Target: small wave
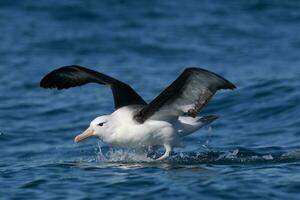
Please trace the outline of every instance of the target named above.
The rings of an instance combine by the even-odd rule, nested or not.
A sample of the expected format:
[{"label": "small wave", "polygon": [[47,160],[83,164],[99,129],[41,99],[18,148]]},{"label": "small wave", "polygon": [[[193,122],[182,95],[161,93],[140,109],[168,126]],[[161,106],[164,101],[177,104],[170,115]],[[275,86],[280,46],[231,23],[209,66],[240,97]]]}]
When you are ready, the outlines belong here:
[{"label": "small wave", "polygon": [[19,187],[23,189],[31,188],[35,188],[42,184],[46,182],[47,181],[43,179],[40,179],[36,180],[30,181],[26,183],[21,186]]}]

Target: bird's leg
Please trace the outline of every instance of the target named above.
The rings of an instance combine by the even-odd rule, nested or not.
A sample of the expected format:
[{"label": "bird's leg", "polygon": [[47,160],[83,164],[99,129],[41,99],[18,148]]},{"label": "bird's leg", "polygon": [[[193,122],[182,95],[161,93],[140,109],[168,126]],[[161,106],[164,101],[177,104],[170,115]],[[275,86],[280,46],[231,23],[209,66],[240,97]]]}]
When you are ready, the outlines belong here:
[{"label": "bird's leg", "polygon": [[156,161],[160,161],[165,159],[169,157],[172,151],[172,146],[168,144],[164,144],[165,150],[165,152],[162,156],[157,159],[156,160]]},{"label": "bird's leg", "polygon": [[153,159],[158,156],[155,155],[157,155],[157,151],[159,148],[159,146],[155,145],[157,146],[148,146],[147,157],[153,158]]}]

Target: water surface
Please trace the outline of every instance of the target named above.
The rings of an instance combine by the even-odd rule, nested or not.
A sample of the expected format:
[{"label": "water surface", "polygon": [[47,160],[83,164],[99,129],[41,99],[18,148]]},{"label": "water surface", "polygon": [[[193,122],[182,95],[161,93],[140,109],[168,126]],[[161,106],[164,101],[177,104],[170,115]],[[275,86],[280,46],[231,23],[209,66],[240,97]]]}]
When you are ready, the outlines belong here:
[{"label": "water surface", "polygon": [[[136,2],[122,1],[39,1],[28,0],[24,1],[0,1],[0,97],[1,101],[0,108],[0,199],[124,199],[128,198],[155,199],[197,199],[298,199],[300,187],[300,103],[299,81],[300,69],[300,3],[296,1],[200,1],[191,0],[183,2],[168,1],[140,1]],[[137,152],[111,148],[93,139],[77,145],[73,144],[73,137],[87,127],[94,117],[114,111],[110,89],[93,84],[64,91],[46,90],[39,88],[39,82],[42,76],[57,67],[71,64],[87,66],[120,79],[128,83],[149,102],[188,66],[199,66],[219,73],[237,85],[237,90],[219,92],[204,110],[202,114],[216,114],[221,117],[209,127],[203,128],[185,139],[185,148],[175,150],[170,159],[163,162],[154,162]]]}]

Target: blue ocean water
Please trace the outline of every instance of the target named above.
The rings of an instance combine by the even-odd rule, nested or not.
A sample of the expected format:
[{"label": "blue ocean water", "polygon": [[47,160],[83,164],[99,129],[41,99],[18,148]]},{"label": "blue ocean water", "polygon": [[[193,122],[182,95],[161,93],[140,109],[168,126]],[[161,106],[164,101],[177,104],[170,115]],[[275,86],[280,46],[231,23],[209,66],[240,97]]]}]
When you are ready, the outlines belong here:
[{"label": "blue ocean water", "polygon": [[[2,0],[0,4],[0,122],[0,199],[189,199],[299,199],[300,183],[300,94],[298,90],[300,85],[300,2],[295,0],[287,1],[274,0],[230,1],[217,0],[159,1],[134,1],[116,0],[108,1],[26,0],[22,1]],[[39,81],[47,73],[57,67],[71,64],[80,64],[113,76],[128,83],[149,102],[188,66],[199,66],[221,74],[237,85],[236,91],[220,91],[204,110],[203,114],[216,114],[221,117],[209,127],[203,128],[185,139],[186,147],[175,151],[169,160],[160,163],[150,162],[145,156],[133,151],[109,147],[93,138],[77,145],[73,143],[74,136],[86,128],[94,117],[114,111],[110,89],[91,84],[83,87],[60,91],[39,89]]]}]

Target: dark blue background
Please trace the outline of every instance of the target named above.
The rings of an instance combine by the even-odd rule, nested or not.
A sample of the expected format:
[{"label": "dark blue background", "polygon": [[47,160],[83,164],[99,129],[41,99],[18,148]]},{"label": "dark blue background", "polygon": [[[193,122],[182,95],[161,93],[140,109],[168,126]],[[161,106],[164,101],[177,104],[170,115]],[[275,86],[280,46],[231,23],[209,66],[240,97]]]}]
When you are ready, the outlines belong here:
[{"label": "dark blue background", "polygon": [[[105,198],[122,199],[127,198],[160,199],[164,198],[177,199],[191,198],[212,199],[295,199],[299,198],[300,180],[300,134],[299,130],[300,120],[300,79],[300,1],[256,1],[199,1],[195,0],[181,1],[126,1],[116,0],[108,1],[26,0],[22,1],[2,0],[0,4],[0,77],[0,199],[96,199]],[[78,145],[73,144],[73,137],[86,128],[93,118],[113,111],[111,93],[108,88],[92,85],[61,91],[39,89],[39,81],[48,72],[57,67],[70,64],[80,64],[108,74],[129,83],[149,102],[188,66],[199,66],[221,74],[237,85],[238,89],[233,92],[227,91],[219,92],[203,112],[222,116],[212,125],[212,129],[204,128],[185,139],[186,148],[177,150],[170,160],[161,163],[149,163],[134,152],[110,148],[102,144],[102,155],[95,138]],[[109,160],[104,161],[103,154]]]}]

